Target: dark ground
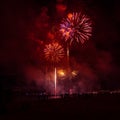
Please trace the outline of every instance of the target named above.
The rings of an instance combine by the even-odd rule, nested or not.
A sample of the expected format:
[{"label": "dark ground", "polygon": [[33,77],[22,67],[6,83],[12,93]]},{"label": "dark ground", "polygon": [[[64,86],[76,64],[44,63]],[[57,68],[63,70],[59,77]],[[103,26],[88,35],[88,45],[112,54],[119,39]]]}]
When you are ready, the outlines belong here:
[{"label": "dark ground", "polygon": [[92,119],[95,118],[96,120],[99,119],[104,119],[108,120],[109,119],[113,119],[115,120],[120,118],[120,94],[108,94],[104,93],[106,94],[93,94],[95,95],[89,94],[79,95],[69,96],[69,95],[62,98],[56,99],[48,99],[48,97],[44,96],[33,96],[13,95],[3,99],[1,107],[1,119],[7,119],[5,120],[11,119],[9,120],[18,119],[43,119],[41,120],[48,119],[72,119],[74,120],[82,118]]}]

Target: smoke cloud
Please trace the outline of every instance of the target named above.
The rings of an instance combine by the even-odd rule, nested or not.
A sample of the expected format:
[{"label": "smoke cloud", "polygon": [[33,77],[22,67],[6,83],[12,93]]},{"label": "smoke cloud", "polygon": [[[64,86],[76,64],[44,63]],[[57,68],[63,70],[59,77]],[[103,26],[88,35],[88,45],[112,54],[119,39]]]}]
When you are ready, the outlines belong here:
[{"label": "smoke cloud", "polygon": [[[31,0],[29,2],[24,2],[22,1],[16,2],[13,0],[9,2],[1,2],[1,11],[2,15],[1,20],[1,31],[0,29],[1,34],[0,47],[1,48],[0,53],[0,65],[4,70],[4,75],[10,74],[15,75],[16,79],[20,78],[21,74],[25,78],[25,82],[29,85],[33,83],[38,89],[42,86],[47,92],[52,92],[53,94],[54,88],[54,70],[49,63],[48,64],[44,58],[43,48],[44,49],[46,43],[51,42],[54,37],[53,33],[56,32],[56,28],[58,27],[61,20],[65,15],[73,10],[73,3],[67,3],[63,0],[57,0],[57,2],[49,2],[45,4],[44,2],[40,4],[40,7],[37,6],[37,0],[36,3]],[[119,80],[120,76],[119,75],[119,53],[118,55],[119,47],[118,42],[119,40],[116,27],[115,27],[117,23],[112,23],[113,19],[110,14],[107,19],[107,15],[103,12],[101,7],[97,3],[93,3],[99,7],[95,8],[88,5],[86,8],[86,12],[88,11],[87,9],[91,8],[88,13],[93,16],[95,15],[93,30],[93,35],[90,40],[82,45],[75,45],[70,47],[70,69],[71,75],[67,75],[60,78],[58,74],[57,83],[57,92],[60,93],[69,92],[69,90],[72,92],[86,92],[103,89],[115,89],[120,87]],[[57,70],[61,68],[67,72],[66,64],[66,60],[63,59],[57,66]],[[75,11],[78,11],[77,8],[80,8],[80,4],[76,5],[74,2]],[[72,72],[75,71],[75,75],[72,75]],[[120,20],[116,17],[118,22]]]}]

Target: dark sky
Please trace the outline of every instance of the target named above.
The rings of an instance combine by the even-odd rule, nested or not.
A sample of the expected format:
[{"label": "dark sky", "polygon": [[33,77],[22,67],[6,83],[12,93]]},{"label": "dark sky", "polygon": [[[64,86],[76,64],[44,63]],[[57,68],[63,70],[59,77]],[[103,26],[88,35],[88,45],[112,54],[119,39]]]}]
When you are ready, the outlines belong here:
[{"label": "dark sky", "polygon": [[[1,76],[14,76],[15,79],[21,78],[23,74],[23,69],[26,64],[31,64],[34,66],[40,67],[43,62],[38,56],[38,53],[35,52],[38,45],[32,41],[28,37],[29,33],[33,32],[38,35],[35,36],[41,35],[38,37],[41,41],[46,41],[46,33],[50,30],[52,25],[57,25],[62,18],[68,13],[70,12],[82,10],[89,14],[93,21],[93,34],[89,41],[88,41],[81,47],[79,46],[71,47],[71,56],[77,58],[78,63],[84,63],[88,64],[93,67],[91,69],[97,70],[98,79],[102,79],[101,82],[105,88],[120,88],[120,59],[119,54],[120,46],[119,48],[120,43],[119,39],[120,17],[120,9],[119,0],[111,0],[107,1],[103,0],[63,0],[45,0],[41,2],[41,0],[32,0],[24,1],[20,0],[20,1],[13,0],[9,1],[10,0],[5,0],[0,2],[0,14],[1,12],[0,25],[0,67],[1,67],[0,71]],[[56,5],[61,4],[67,7],[66,11],[62,12],[56,9]],[[37,20],[43,22],[48,27],[41,27],[40,31],[36,26]],[[46,10],[46,17],[39,17],[43,12],[43,15]],[[110,74],[108,69],[113,70]],[[80,57],[79,52],[81,55]],[[0,78],[3,79],[3,77]]]}]

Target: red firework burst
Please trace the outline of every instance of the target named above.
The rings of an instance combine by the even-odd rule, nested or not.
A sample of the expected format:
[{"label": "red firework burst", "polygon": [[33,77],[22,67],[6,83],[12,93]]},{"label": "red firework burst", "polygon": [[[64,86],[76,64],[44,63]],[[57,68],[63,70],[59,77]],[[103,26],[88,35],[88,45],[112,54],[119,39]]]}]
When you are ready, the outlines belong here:
[{"label": "red firework burst", "polygon": [[64,54],[64,50],[62,46],[57,43],[52,43],[47,45],[46,44],[44,51],[46,60],[56,63],[57,63],[63,58]]}]

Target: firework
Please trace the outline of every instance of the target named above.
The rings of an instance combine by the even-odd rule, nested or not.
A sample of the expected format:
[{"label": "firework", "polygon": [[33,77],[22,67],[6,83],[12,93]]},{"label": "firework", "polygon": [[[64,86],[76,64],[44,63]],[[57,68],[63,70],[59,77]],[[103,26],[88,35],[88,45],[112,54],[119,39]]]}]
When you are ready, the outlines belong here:
[{"label": "firework", "polygon": [[92,34],[92,23],[89,17],[88,17],[80,12],[79,13],[75,12],[77,13],[69,13],[66,19],[63,19],[62,23],[60,25],[60,31],[62,34],[62,35],[65,39],[65,41],[70,42],[70,45],[74,40],[79,43],[80,41],[83,44],[85,41],[89,39],[89,38]]},{"label": "firework", "polygon": [[56,68],[55,66],[55,70],[54,73],[55,71],[54,78],[55,91],[54,92],[56,97],[56,93],[57,83],[56,85],[57,81],[57,77]]},{"label": "firework", "polygon": [[57,43],[54,43],[46,45],[46,48],[44,50],[46,60],[53,62],[53,63],[57,63],[63,58],[64,54],[64,50],[62,46]]},{"label": "firework", "polygon": [[[50,61],[54,63],[58,63],[61,59],[62,57],[63,59],[64,54],[64,50],[61,45],[60,45],[57,43],[54,43],[46,45],[46,48],[44,49],[45,57],[48,61]],[[54,95],[56,96],[57,82],[57,77],[56,68],[54,65]]]}]

